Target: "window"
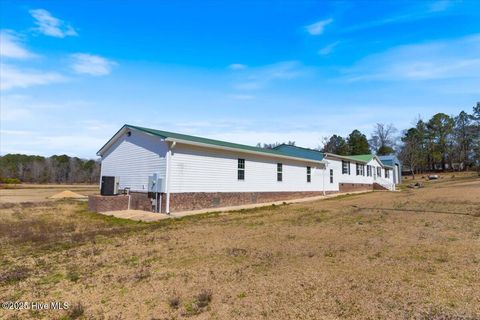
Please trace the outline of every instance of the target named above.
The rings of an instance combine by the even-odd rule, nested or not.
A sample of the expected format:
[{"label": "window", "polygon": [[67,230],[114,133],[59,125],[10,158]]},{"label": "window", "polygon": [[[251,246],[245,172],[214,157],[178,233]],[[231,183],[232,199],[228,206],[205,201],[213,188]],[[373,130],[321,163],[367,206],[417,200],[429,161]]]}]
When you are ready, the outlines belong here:
[{"label": "window", "polygon": [[342,174],[350,174],[350,163],[351,162],[347,161],[342,160]]},{"label": "window", "polygon": [[372,176],[372,166],[371,165],[367,165],[367,176]]},{"label": "window", "polygon": [[238,180],[245,180],[245,159],[238,159],[238,163],[237,176]]},{"label": "window", "polygon": [[381,167],[377,167],[377,176],[380,177],[381,177]]},{"label": "window", "polygon": [[334,180],[333,179],[333,169],[330,169],[330,183],[332,184]]},{"label": "window", "polygon": [[283,180],[283,167],[282,163],[277,163],[277,181],[280,182]]},{"label": "window", "polygon": [[357,176],[360,175],[364,176],[365,174],[365,165],[356,163],[356,174]]},{"label": "window", "polygon": [[386,168],[385,169],[385,178],[389,178],[389,172],[390,170]]},{"label": "window", "polygon": [[311,167],[307,166],[306,170],[307,172],[307,182],[310,183],[311,181]]}]

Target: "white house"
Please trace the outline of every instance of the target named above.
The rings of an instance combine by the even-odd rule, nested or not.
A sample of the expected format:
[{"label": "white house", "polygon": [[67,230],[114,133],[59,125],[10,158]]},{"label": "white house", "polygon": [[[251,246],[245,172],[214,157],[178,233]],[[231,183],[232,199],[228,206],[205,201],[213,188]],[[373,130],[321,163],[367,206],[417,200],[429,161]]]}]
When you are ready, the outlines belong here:
[{"label": "white house", "polygon": [[[366,156],[344,157],[305,148],[283,145],[273,149],[267,149],[129,125],[125,125],[96,153],[102,158],[101,175],[104,182],[109,176],[116,181],[119,190],[129,189],[128,206],[164,212],[168,212],[253,203],[267,202],[346,191],[366,189],[371,190],[376,182],[380,188],[394,189],[393,180],[388,174],[389,168],[381,163],[376,156]],[[96,196],[89,200],[90,209],[98,211],[121,207],[118,201],[128,202],[121,197],[106,197]]]}]

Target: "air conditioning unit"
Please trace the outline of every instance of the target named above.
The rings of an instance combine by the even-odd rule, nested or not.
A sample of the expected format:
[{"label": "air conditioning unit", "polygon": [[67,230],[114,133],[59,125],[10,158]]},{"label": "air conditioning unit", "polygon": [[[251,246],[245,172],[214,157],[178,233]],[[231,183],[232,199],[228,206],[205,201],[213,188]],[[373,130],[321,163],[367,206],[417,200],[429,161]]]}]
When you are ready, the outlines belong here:
[{"label": "air conditioning unit", "polygon": [[119,177],[109,176],[102,176],[101,185],[101,195],[109,196],[116,195],[118,194],[119,186]]}]

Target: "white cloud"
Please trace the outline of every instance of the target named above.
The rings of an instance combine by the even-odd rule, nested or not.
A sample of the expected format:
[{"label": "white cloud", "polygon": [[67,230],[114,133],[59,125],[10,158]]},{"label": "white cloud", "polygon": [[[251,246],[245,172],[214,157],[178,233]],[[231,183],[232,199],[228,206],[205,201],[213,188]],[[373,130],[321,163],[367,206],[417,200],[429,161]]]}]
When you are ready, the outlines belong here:
[{"label": "white cloud", "polygon": [[453,2],[448,0],[438,0],[440,1],[430,2],[424,1],[412,2],[413,6],[405,7],[405,9],[402,13],[378,19],[372,19],[366,20],[366,22],[350,26],[342,29],[341,32],[349,32],[385,26],[385,25],[402,23],[426,19],[430,18],[436,14],[440,14],[445,11],[453,5]]},{"label": "white cloud", "polygon": [[79,133],[70,134],[60,133],[54,134],[44,131],[1,130],[2,137],[1,146],[1,154],[14,153],[21,153],[48,156],[55,154],[66,154],[72,156],[77,156],[87,158],[96,158],[95,153],[97,146],[101,146],[108,140],[109,136],[94,136],[88,131],[76,131]]},{"label": "white cloud", "polygon": [[62,82],[67,80],[67,78],[58,73],[54,72],[45,72],[37,70],[19,69],[10,65],[2,63],[0,66],[0,90],[6,90],[14,88],[24,88],[39,85],[45,85],[56,82]]},{"label": "white cloud", "polygon": [[337,47],[340,42],[341,41],[338,41],[331,43],[324,47],[319,50],[318,53],[321,55],[329,55],[333,51],[335,47]]},{"label": "white cloud", "polygon": [[392,81],[407,80],[428,80],[443,79],[466,78],[480,78],[480,34],[457,39],[402,46],[396,47],[381,53],[369,56],[361,60],[348,70],[345,70],[348,80],[352,81],[371,80]]},{"label": "white cloud", "polygon": [[0,30],[0,57],[4,58],[27,59],[36,57],[36,55],[28,51],[23,45],[20,38],[13,32],[6,30]]},{"label": "white cloud", "polygon": [[3,108],[3,106],[0,110],[2,121],[10,121],[12,122],[25,120],[31,118],[32,114],[29,109],[21,108],[14,108],[16,109],[8,108]]},{"label": "white cloud", "polygon": [[0,154],[17,153],[38,154],[48,156],[55,154],[66,154],[89,158],[94,158],[97,151],[121,125],[109,117],[102,121],[95,104],[87,101],[77,100],[73,97],[70,99],[44,100],[36,95],[31,96],[11,93],[1,93],[0,98]]},{"label": "white cloud", "polygon": [[453,3],[449,0],[440,0],[432,3],[429,7],[429,11],[432,12],[439,12],[444,11],[449,8],[452,4]]},{"label": "white cloud", "polygon": [[79,74],[86,74],[95,76],[99,76],[108,75],[116,64],[116,63],[103,57],[97,55],[93,55],[84,53],[79,53],[71,55],[72,61],[71,67],[73,71]]},{"label": "white cloud", "polygon": [[231,64],[227,67],[231,70],[243,70],[247,68],[247,66],[243,64],[235,63],[236,64]]},{"label": "white cloud", "polygon": [[333,22],[333,19],[331,18],[328,19],[319,21],[305,27],[306,30],[309,34],[314,35],[321,35],[324,31],[325,27]]},{"label": "white cloud", "polygon": [[268,65],[250,70],[235,87],[240,90],[256,90],[264,87],[275,81],[282,80],[289,80],[301,77],[307,74],[309,70],[298,61],[286,61]]},{"label": "white cloud", "polygon": [[208,134],[209,138],[227,141],[254,146],[258,143],[269,143],[293,141],[299,146],[311,148],[317,148],[321,143],[321,136],[328,136],[328,132],[312,131],[287,131],[283,130],[275,131],[250,130],[248,131],[244,131],[217,133],[212,133]]},{"label": "white cloud", "polygon": [[86,150],[90,151],[93,147],[101,146],[109,139],[104,136],[93,135],[88,131],[84,131],[86,132],[81,132],[72,134],[52,135],[39,136],[37,140],[41,145],[48,146],[51,154],[55,153],[58,154],[66,154],[78,156],[93,157],[93,155],[89,156],[87,155]]},{"label": "white cloud", "polygon": [[76,36],[78,35],[74,28],[67,23],[62,20],[55,17],[51,15],[51,13],[44,9],[35,9],[29,11],[34,18],[37,26],[36,30],[45,35],[59,38],[63,38],[69,36]]},{"label": "white cloud", "polygon": [[235,100],[252,100],[256,97],[252,95],[240,94],[233,94],[235,95],[231,95],[230,97]]}]

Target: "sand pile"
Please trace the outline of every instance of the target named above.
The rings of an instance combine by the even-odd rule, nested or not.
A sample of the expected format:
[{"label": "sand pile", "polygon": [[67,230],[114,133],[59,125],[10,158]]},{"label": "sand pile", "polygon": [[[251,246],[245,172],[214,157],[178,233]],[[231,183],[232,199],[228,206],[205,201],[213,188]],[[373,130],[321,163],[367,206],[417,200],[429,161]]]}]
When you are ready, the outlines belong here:
[{"label": "sand pile", "polygon": [[50,197],[50,199],[54,199],[71,198],[88,198],[85,196],[68,190],[64,190],[66,191],[63,191]]}]

